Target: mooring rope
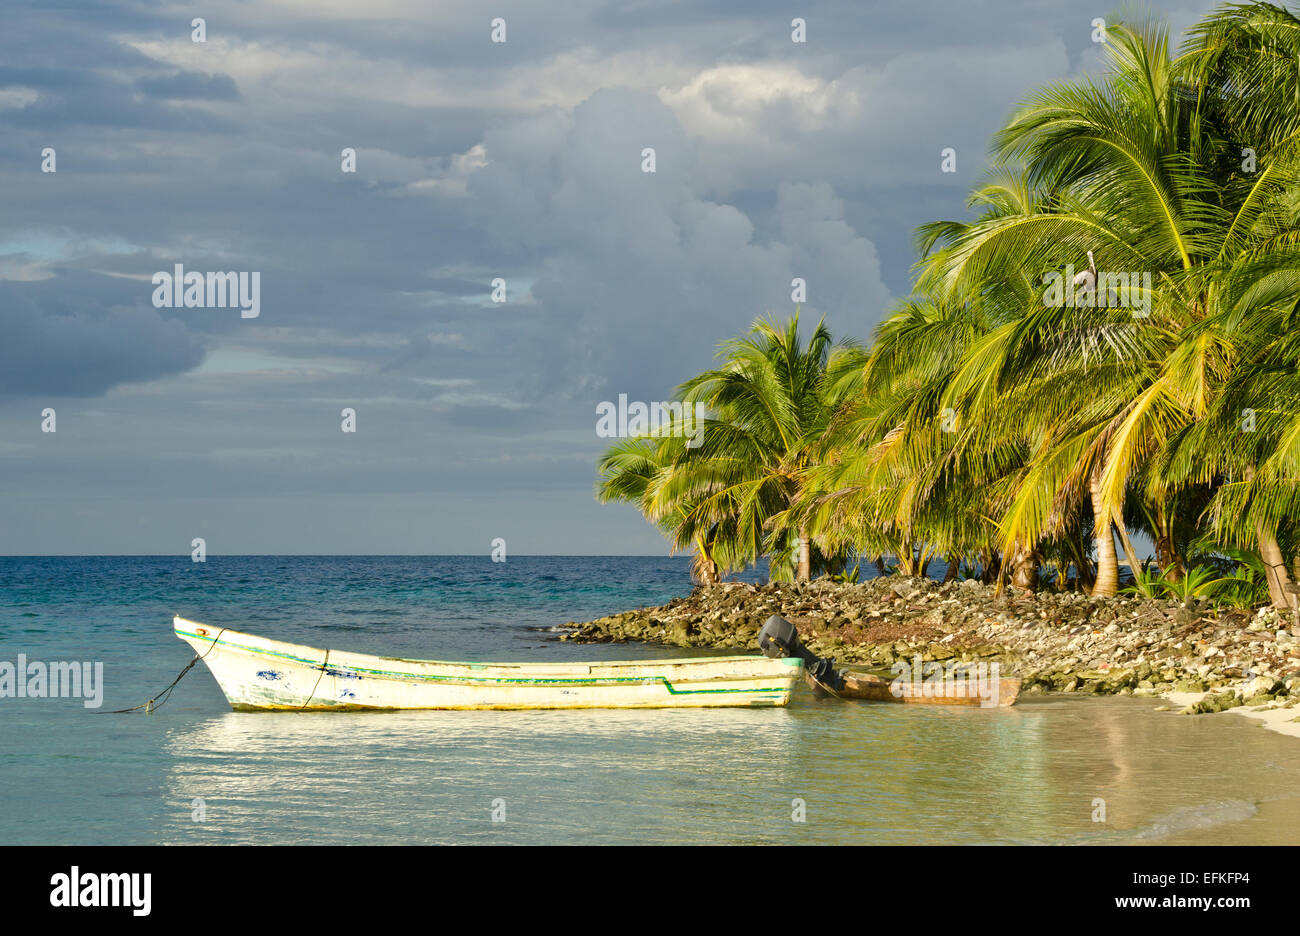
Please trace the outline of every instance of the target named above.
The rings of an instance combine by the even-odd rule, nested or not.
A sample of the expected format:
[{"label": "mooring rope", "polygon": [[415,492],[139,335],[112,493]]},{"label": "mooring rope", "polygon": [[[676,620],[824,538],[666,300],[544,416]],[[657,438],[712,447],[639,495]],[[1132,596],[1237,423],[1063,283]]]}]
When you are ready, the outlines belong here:
[{"label": "mooring rope", "polygon": [[99,713],[102,714],[113,714],[128,713],[143,709],[146,714],[151,714],[167,700],[175,687],[195,664],[206,657],[216,645],[221,636],[227,628],[223,627],[212,641],[211,645],[202,655],[196,654],[167,687],[145,703],[128,708]]},{"label": "mooring rope", "polygon": [[842,699],[845,698],[829,684],[819,679],[810,672],[805,670],[806,677],[813,687],[821,690],[835,698]]},{"label": "mooring rope", "polygon": [[320,682],[327,669],[330,650],[326,649],[324,658],[320,667],[320,673],[314,686],[306,701],[298,710],[302,711],[309,705]]}]

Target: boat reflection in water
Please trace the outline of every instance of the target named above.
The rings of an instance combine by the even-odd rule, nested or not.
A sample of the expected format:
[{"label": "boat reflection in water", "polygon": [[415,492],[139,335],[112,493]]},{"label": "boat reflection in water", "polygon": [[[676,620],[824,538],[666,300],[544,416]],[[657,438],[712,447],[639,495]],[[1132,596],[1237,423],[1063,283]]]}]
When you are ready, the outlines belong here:
[{"label": "boat reflection in water", "polygon": [[[1300,824],[1300,745],[1279,751],[1278,738],[1233,715],[1196,719],[1154,712],[1151,700],[1027,696],[1011,708],[849,704],[800,690],[787,708],[303,714],[171,711],[186,722],[167,729],[160,841],[254,843],[646,843],[901,844],[1279,842]],[[205,821],[191,822],[195,797],[204,799]],[[1104,821],[1095,821],[1097,798],[1105,801]]]},{"label": "boat reflection in water", "polygon": [[[505,711],[422,711],[383,713],[227,713],[169,732],[164,748],[171,764],[166,788],[178,816],[165,837],[170,842],[202,842],[425,843],[479,841],[496,834],[508,841],[704,841],[742,814],[773,810],[760,801],[789,804],[798,766],[798,727],[785,709],[590,710]],[[683,810],[717,814],[698,831],[683,828]],[[736,785],[744,777],[754,777],[781,792]],[[202,798],[205,822],[189,821],[195,798]],[[495,803],[507,822],[491,821]],[[789,826],[789,805],[780,810]]]}]

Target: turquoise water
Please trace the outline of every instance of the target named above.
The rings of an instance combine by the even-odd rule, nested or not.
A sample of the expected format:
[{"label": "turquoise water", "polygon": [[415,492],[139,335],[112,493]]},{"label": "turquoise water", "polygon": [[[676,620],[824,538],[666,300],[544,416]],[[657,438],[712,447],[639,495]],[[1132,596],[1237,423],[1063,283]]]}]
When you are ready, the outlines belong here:
[{"label": "turquoise water", "polygon": [[[153,716],[97,714],[75,699],[0,698],[0,840],[9,843],[746,843],[1291,842],[1300,826],[1300,741],[1270,733],[1235,715],[1189,718],[1154,712],[1154,702],[1130,699],[1030,698],[1006,710],[844,704],[799,691],[790,707],[778,710],[233,714],[200,663]],[[319,646],[418,657],[535,660],[663,657],[685,653],[657,647],[567,644],[555,640],[555,626],[666,600],[690,590],[685,560],[623,557],[515,557],[500,565],[479,557],[212,557],[202,565],[183,558],[0,558],[0,660],[95,661],[104,663],[103,711],[141,703],[171,681],[192,655],[171,633],[171,615]]]}]

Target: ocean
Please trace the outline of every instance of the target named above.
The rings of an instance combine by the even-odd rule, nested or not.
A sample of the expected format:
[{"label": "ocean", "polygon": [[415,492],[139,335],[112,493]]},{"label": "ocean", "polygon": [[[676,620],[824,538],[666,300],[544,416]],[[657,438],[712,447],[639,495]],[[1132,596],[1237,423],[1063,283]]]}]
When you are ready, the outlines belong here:
[{"label": "ocean", "polygon": [[103,664],[103,704],[88,710],[81,699],[0,698],[0,841],[10,844],[564,844],[1289,843],[1300,824],[1300,743],[1233,715],[1186,718],[1156,711],[1153,699],[1028,696],[1008,710],[849,704],[799,691],[787,709],[736,710],[344,713],[231,713],[209,672],[199,663],[155,713],[107,714],[146,701],[171,681],[193,655],[172,633],[171,615],[316,646],[409,657],[482,660],[624,659],[700,655],[699,651],[635,645],[575,645],[556,639],[562,626],[689,593],[688,559],[647,557],[410,557],[209,556],[204,564],[182,557],[0,557],[0,661],[77,661]]}]

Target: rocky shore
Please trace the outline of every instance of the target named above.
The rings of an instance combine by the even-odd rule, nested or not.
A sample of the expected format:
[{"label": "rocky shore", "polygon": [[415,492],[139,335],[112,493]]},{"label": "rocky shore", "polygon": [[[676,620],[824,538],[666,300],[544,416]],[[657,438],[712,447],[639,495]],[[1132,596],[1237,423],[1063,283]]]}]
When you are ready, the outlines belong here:
[{"label": "rocky shore", "polygon": [[997,591],[974,580],[941,584],[928,579],[888,576],[853,585],[830,582],[764,584],[732,583],[696,588],[690,596],[674,599],[663,607],[638,609],[583,623],[572,623],[561,639],[583,642],[640,641],[686,647],[757,650],[757,633],[768,616],[779,613],[796,625],[805,644],[818,655],[833,655],[841,665],[886,669],[897,660],[1000,662],[1003,676],[1020,676],[1023,693],[1060,692],[1165,697],[1179,700],[1186,714],[1211,713],[1246,705],[1259,712],[1294,707],[1300,700],[1300,646],[1291,617],[1267,608],[1254,613],[1194,601],[1152,600],[1134,597],[1095,598],[1075,593]]}]

